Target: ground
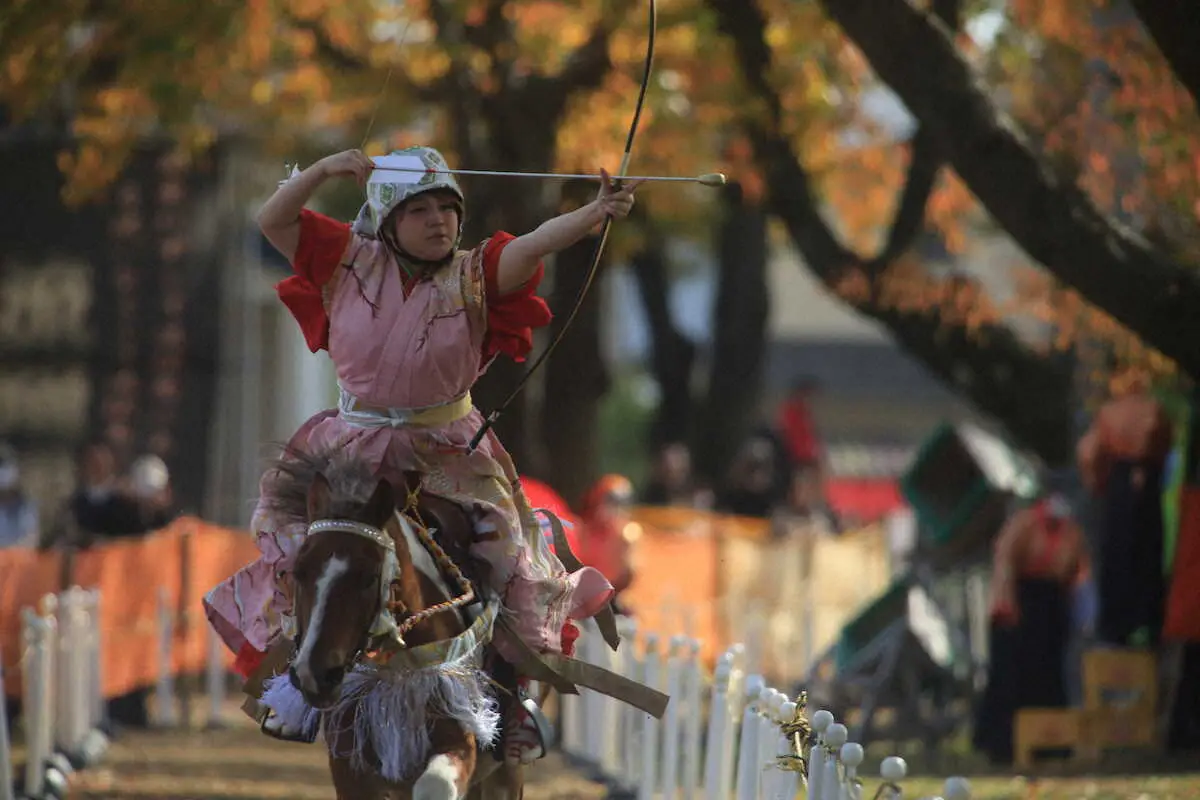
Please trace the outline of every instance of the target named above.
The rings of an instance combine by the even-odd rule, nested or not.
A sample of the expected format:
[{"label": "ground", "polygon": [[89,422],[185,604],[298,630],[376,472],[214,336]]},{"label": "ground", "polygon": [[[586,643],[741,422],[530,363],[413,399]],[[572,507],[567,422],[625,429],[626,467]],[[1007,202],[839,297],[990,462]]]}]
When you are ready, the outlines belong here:
[{"label": "ground", "polygon": [[[128,735],[112,747],[103,763],[74,777],[70,800],[128,799],[181,800],[267,800],[272,797],[293,800],[332,800],[333,795],[321,746],[279,742],[264,736],[250,725],[239,725],[226,731],[151,732]],[[605,797],[605,790],[568,769],[554,753],[529,771],[525,800],[591,800]]]},{"label": "ground", "polygon": [[[113,800],[117,798],[167,800],[239,800],[283,798],[294,800],[331,800],[332,794],[322,753],[317,746],[282,743],[265,737],[249,726],[239,724],[230,730],[196,732],[170,731],[133,734],[114,745],[102,764],[75,777],[71,800]],[[1200,775],[1169,777],[1119,777],[1028,780],[1020,778],[972,778],[972,800],[1031,799],[1162,800],[1200,797]],[[552,754],[530,771],[525,800],[598,800],[606,796],[604,788],[569,768],[558,754]],[[904,783],[906,797],[926,797],[939,793],[941,781],[914,779]],[[866,780],[864,797],[873,797],[878,780]]]},{"label": "ground", "polygon": [[[971,779],[971,800],[1112,800],[1180,800],[1200,797],[1200,775],[1166,777],[1156,776],[1087,778],[1058,778],[1033,781],[1020,777]],[[924,780],[905,782],[906,796],[911,797],[929,796],[940,792],[940,782]],[[876,782],[868,781],[866,786],[873,791]]]},{"label": "ground", "polygon": [[[72,778],[71,800],[267,800],[278,797],[293,800],[332,800],[333,795],[321,746],[279,742],[263,735],[232,706],[224,718],[230,726],[222,730],[156,730],[126,734],[118,738],[100,764]],[[1018,777],[971,778],[972,800],[1060,800],[1170,800],[1200,797],[1200,774],[1176,776],[1120,776],[1029,779]],[[605,789],[565,763],[563,758],[554,752],[529,771],[525,800],[599,800],[606,796]],[[906,798],[939,795],[942,781],[916,778],[903,782]],[[879,779],[867,776],[863,796],[874,797]],[[18,746],[16,756],[20,762],[22,754]]]},{"label": "ground", "polygon": [[[223,717],[229,727],[219,730],[156,730],[126,733],[118,737],[99,764],[71,777],[70,800],[267,800],[278,798],[293,800],[334,800],[322,746],[280,742],[264,735],[231,704]],[[570,768],[559,754],[553,753],[527,770],[525,800],[597,800],[606,796],[605,788]],[[19,744],[14,755],[17,762],[24,761]],[[18,762],[16,775],[24,774]]]}]

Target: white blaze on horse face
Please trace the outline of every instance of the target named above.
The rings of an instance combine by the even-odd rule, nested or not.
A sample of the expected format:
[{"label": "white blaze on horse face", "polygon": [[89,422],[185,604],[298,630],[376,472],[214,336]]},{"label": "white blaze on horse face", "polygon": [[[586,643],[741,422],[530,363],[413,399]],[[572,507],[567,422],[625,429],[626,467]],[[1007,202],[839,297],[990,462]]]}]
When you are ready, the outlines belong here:
[{"label": "white blaze on horse face", "polygon": [[339,578],[349,571],[349,562],[341,557],[333,557],[325,564],[321,574],[316,583],[314,603],[294,665],[297,677],[303,689],[316,693],[317,683],[313,674],[310,663],[314,648],[319,638],[323,621],[333,587]]},{"label": "white blaze on horse face", "polygon": [[455,597],[437,565],[433,557],[417,536],[413,525],[407,519],[401,518],[400,524],[411,559],[415,568],[433,583],[444,596],[445,601]]},{"label": "white blaze on horse face", "polygon": [[413,785],[412,794],[413,800],[458,800],[459,796],[457,785],[460,778],[459,764],[446,754],[438,754],[430,760],[425,770]]}]

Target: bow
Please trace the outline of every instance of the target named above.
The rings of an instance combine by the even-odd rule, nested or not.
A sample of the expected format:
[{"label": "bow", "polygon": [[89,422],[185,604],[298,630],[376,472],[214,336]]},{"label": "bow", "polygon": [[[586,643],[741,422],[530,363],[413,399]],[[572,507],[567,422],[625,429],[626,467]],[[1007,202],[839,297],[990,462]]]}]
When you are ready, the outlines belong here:
[{"label": "bow", "polygon": [[[527,370],[515,387],[498,408],[490,413],[468,445],[468,451],[474,451],[493,424],[526,386],[530,378],[556,348],[575,319],[598,272],[613,218],[606,216],[601,228],[599,238],[586,277],[570,312],[552,341]],[[619,170],[614,177],[613,188],[619,190],[622,178],[628,174],[633,145],[643,109],[653,65],[656,25],[656,0],[648,0],[648,42],[641,83]]]}]

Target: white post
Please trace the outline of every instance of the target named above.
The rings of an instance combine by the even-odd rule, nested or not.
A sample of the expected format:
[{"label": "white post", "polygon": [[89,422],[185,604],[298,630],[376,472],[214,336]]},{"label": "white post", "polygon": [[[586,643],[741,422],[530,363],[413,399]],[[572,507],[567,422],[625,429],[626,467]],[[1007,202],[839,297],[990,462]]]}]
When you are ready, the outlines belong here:
[{"label": "white post", "polygon": [[[799,790],[799,773],[793,770],[788,770],[782,773],[780,780],[781,800],[793,800],[797,797]],[[797,711],[797,704],[789,700],[781,706],[779,713],[779,721],[781,725],[792,721]],[[780,729],[778,733],[779,747],[778,756],[792,756],[792,743],[790,737]]]},{"label": "white post", "polygon": [[751,693],[747,692],[747,682],[751,680],[746,668],[747,659],[745,646],[740,643],[731,646],[729,650],[732,657],[732,669],[727,690],[729,727],[726,738],[727,744],[717,756],[720,760],[720,783],[725,798],[735,784],[735,760],[742,713],[750,695],[758,693],[756,688]]},{"label": "white post", "polygon": [[970,796],[970,784],[967,779],[960,777],[951,777],[946,780],[943,790],[943,796],[945,800],[969,800]]},{"label": "white post", "polygon": [[14,779],[11,760],[11,745],[8,734],[7,703],[7,695],[5,691],[4,657],[2,647],[0,647],[0,800],[15,800],[13,789]]},{"label": "white post", "polygon": [[[893,756],[883,760],[880,769],[881,778],[885,781],[898,787],[899,782],[906,776],[907,766],[904,758]],[[903,793],[899,790],[888,789],[882,792],[879,800],[901,800]]]},{"label": "white post", "polygon": [[865,753],[862,745],[854,742],[848,742],[841,747],[840,757],[845,769],[845,777],[840,796],[840,800],[860,800],[861,792],[856,782],[857,776],[857,769],[864,759]]},{"label": "white post", "polygon": [[[584,755],[588,763],[598,770],[602,770],[604,733],[603,726],[603,704],[604,696],[600,693],[584,689],[580,694],[583,711],[582,715],[585,739]],[[592,620],[587,620],[586,629],[580,638],[580,643],[583,647],[582,659],[589,663],[596,664],[601,663],[599,650],[604,644],[597,628]]]},{"label": "white post", "polygon": [[825,758],[826,754],[825,735],[828,729],[834,722],[834,718],[831,712],[825,709],[820,709],[814,713],[810,719],[813,732],[813,741],[808,754],[808,773],[807,778],[808,788],[807,792],[809,800],[823,800],[824,795],[822,782],[825,771]]},{"label": "white post", "polygon": [[45,658],[40,662],[42,677],[40,700],[40,707],[46,721],[40,732],[43,759],[47,759],[53,754],[62,703],[56,696],[57,683],[59,678],[58,638],[59,626],[57,617],[58,607],[58,597],[52,594],[45,594],[41,599],[39,606]]},{"label": "white post", "polygon": [[[637,787],[643,761],[641,750],[641,718],[644,712],[631,706],[621,704],[621,740],[623,744],[623,770],[618,779],[623,789],[632,790]],[[636,622],[631,618],[625,618],[627,627],[623,637],[625,643],[622,659],[622,675],[637,681],[644,672],[641,661],[635,649],[638,630]]]},{"label": "white post", "polygon": [[673,636],[669,644],[666,669],[666,693],[673,699],[667,706],[663,728],[662,767],[662,779],[660,785],[664,797],[674,800],[678,789],[681,726],[680,709],[682,690],[682,652],[686,639],[681,636]]},{"label": "white post", "polygon": [[[642,722],[642,769],[640,773],[639,790],[638,794],[639,800],[654,800],[658,773],[657,767],[659,730],[658,722],[652,715],[644,714]],[[652,633],[645,636],[644,671],[643,682],[653,689],[661,686],[662,678],[661,674],[662,670],[658,636]]]},{"label": "white post", "polygon": [[50,686],[53,674],[51,653],[53,626],[52,622],[39,616],[33,609],[27,608],[22,610],[24,652],[22,662],[25,728],[26,732],[25,795],[32,797],[40,797],[44,786],[44,766],[50,754],[53,733],[50,700]]},{"label": "white post", "polygon": [[778,717],[780,709],[786,701],[786,695],[772,688],[764,691],[763,699],[760,703],[758,736],[759,796],[771,798],[777,792],[780,773],[775,767],[779,745]]},{"label": "white post", "polygon": [[728,688],[733,667],[733,655],[727,651],[719,658],[714,673],[705,750],[705,800],[725,800],[728,794],[728,784],[721,785],[724,752],[733,747],[733,741],[730,735],[731,730]]},{"label": "white post", "polygon": [[62,598],[55,594],[42,595],[39,604],[39,611],[42,618],[53,623],[47,644],[49,651],[47,694],[43,701],[48,717],[46,758],[50,756],[56,748],[66,751],[67,747],[69,703],[66,693],[69,681],[64,632],[67,616],[63,612]]},{"label": "white post", "polygon": [[840,761],[841,749],[848,739],[848,730],[844,724],[834,722],[828,728],[824,737],[828,747],[825,764],[825,772],[822,778],[822,796],[819,800],[840,800],[841,782],[838,768]]},{"label": "white post", "polygon": [[66,696],[69,710],[68,715],[70,726],[68,754],[81,755],[85,738],[90,728],[91,703],[89,674],[88,623],[88,594],[76,585],[66,592],[65,603],[65,634],[60,637],[64,642],[68,667],[67,672],[69,684]]},{"label": "white post", "polygon": [[160,586],[158,592],[158,612],[159,654],[158,673],[156,685],[156,725],[160,727],[172,727],[176,725],[177,719],[174,697],[174,684],[172,670],[172,665],[174,630],[174,614],[169,601],[167,587]]},{"label": "white post", "polygon": [[688,642],[684,666],[682,700],[686,710],[683,734],[683,800],[696,800],[700,778],[700,766],[701,750],[700,745],[703,708],[704,675],[700,660],[701,642],[693,637]]},{"label": "white post", "polygon": [[226,685],[225,652],[225,645],[210,624],[207,628],[206,691],[209,703],[208,728],[223,728],[223,709]]},{"label": "white post", "polygon": [[737,800],[758,800],[757,788],[758,784],[758,703],[765,686],[762,675],[752,674],[747,678],[745,690],[746,705],[742,715],[738,751],[735,793]]},{"label": "white post", "polygon": [[[602,730],[601,748],[599,761],[602,772],[606,780],[610,781],[621,774],[621,748],[620,729],[623,717],[621,703],[617,700],[601,693],[595,692],[599,700]],[[609,647],[597,630],[597,652],[601,658],[596,662],[615,672],[620,670],[621,655]]]},{"label": "white post", "polygon": [[86,637],[88,658],[87,658],[91,705],[89,728],[97,728],[103,724],[106,716],[106,708],[104,692],[102,663],[103,657],[103,645],[101,611],[102,604],[100,590],[94,589],[87,593],[87,610],[89,618],[88,631]]}]

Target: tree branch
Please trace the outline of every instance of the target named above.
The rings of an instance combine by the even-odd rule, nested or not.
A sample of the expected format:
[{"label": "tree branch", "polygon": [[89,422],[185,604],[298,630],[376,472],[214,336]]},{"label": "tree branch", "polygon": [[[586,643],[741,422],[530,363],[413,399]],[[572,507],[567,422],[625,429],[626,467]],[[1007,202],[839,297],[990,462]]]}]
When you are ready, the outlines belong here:
[{"label": "tree branch", "polygon": [[616,0],[605,4],[605,9],[593,27],[587,40],[576,48],[566,59],[562,70],[554,76],[541,75],[533,79],[526,88],[526,96],[536,99],[553,111],[556,119],[563,113],[570,98],[577,92],[593,91],[599,88],[612,67],[609,49],[612,32],[633,4],[630,0]]},{"label": "tree branch", "polygon": [[[374,69],[373,65],[359,54],[340,47],[331,40],[327,32],[317,19],[303,19],[290,12],[285,12],[287,18],[294,28],[310,33],[313,37],[316,56],[344,73],[366,73]],[[441,88],[438,84],[420,85],[415,82],[398,66],[393,66],[393,79],[399,78],[397,82],[421,102],[431,103],[439,100],[441,96]]]},{"label": "tree branch", "polygon": [[1190,93],[1195,104],[1200,108],[1200,48],[1196,46],[1200,39],[1200,16],[1195,13],[1194,6],[1186,0],[1131,0],[1131,4],[1171,68],[1176,78]]},{"label": "tree branch", "polygon": [[1081,189],[1048,172],[1014,124],[991,103],[970,68],[958,53],[946,28],[905,0],[821,0],[826,9],[871,62],[877,74],[891,86],[937,142],[945,158],[993,216],[1029,255],[1099,308],[1115,318],[1193,375],[1200,375],[1200,350],[1195,346],[1200,330],[1195,309],[1200,307],[1200,278],[1190,269],[1170,259],[1139,236],[1104,215]]},{"label": "tree branch", "polygon": [[630,262],[649,327],[651,342],[651,371],[660,387],[661,397],[650,435],[651,442],[657,445],[674,441],[686,441],[691,432],[692,410],[692,376],[695,357],[695,345],[677,329],[669,309],[669,287],[667,258],[664,238],[642,210],[637,213],[643,221],[647,235],[645,245],[631,256]]},{"label": "tree branch", "polygon": [[[1051,463],[1063,463],[1069,455],[1069,407],[1071,370],[1068,365],[1035,353],[1004,327],[992,326],[976,331],[942,317],[936,309],[906,313],[881,302],[873,290],[870,296],[850,305],[857,312],[886,326],[899,346],[922,362],[930,371],[978,408],[1001,422],[1015,439]],[[771,209],[783,222],[809,269],[832,291],[850,269],[859,269],[875,279],[907,249],[923,225],[925,206],[940,164],[937,140],[922,128],[914,138],[912,159],[902,198],[884,247],[872,260],[863,259],[844,246],[818,211],[813,182],[779,126],[782,102],[768,79],[771,56],[765,40],[765,20],[757,4],[741,0],[707,0],[720,18],[722,30],[732,38],[743,77],[753,92],[768,108],[768,123],[749,119],[743,123],[766,181]],[[958,13],[951,0],[939,0],[939,14],[952,22]],[[1045,393],[1045,403],[1028,404],[1032,392]]]}]

